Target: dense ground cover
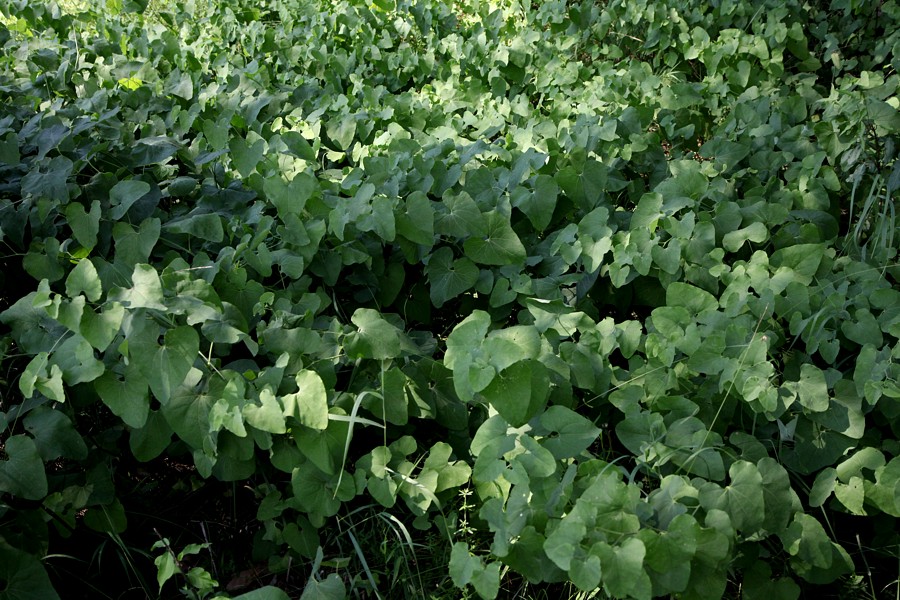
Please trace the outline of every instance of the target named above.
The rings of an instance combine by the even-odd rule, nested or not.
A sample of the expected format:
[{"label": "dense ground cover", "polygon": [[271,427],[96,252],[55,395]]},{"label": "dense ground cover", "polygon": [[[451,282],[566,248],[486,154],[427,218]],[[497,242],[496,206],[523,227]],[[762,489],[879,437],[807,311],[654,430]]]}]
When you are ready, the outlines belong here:
[{"label": "dense ground cover", "polygon": [[72,597],[160,597],[329,598],[703,598],[894,597],[900,594],[900,344],[897,250],[900,12],[897,1],[611,2],[222,0],[67,2],[0,0],[0,191],[2,394],[0,401],[0,599]]}]

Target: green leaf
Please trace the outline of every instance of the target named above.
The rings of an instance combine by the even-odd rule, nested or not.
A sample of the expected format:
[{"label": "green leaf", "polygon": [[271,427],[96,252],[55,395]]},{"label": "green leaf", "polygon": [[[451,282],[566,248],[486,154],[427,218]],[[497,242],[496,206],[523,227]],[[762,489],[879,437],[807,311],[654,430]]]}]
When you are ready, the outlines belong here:
[{"label": "green leaf", "polygon": [[467,483],[471,475],[471,470],[468,464],[460,460],[454,461],[450,460],[453,451],[450,445],[443,442],[437,442],[431,448],[423,465],[423,469],[419,476],[420,480],[432,473],[437,474],[437,481],[434,486],[434,493],[439,493],[448,489],[459,487]]},{"label": "green leaf", "polygon": [[495,562],[485,565],[482,559],[470,554],[466,542],[457,542],[452,546],[449,567],[449,572],[454,584],[460,589],[471,583],[480,597],[487,600],[495,598],[499,592],[500,574],[500,564]]},{"label": "green leaf", "polygon": [[856,442],[839,433],[825,429],[803,415],[798,415],[796,429],[793,437],[794,447],[791,453],[781,455],[781,463],[790,470],[806,474],[811,474],[826,466],[834,464],[845,452],[849,448],[853,447]]},{"label": "green leaf", "polygon": [[536,328],[532,326],[523,326],[519,325],[492,331],[482,344],[482,348],[486,362],[491,365],[499,372],[518,361],[538,358],[541,348],[541,340]]},{"label": "green leaf", "polygon": [[430,248],[434,244],[435,228],[435,213],[431,202],[425,194],[420,192],[414,192],[407,197],[405,204],[405,212],[396,217],[396,230],[399,235],[413,242]]},{"label": "green leaf", "polygon": [[842,482],[847,483],[854,476],[861,474],[863,469],[875,471],[882,467],[886,464],[884,454],[876,448],[872,447],[864,447],[842,462],[835,468],[835,473]]},{"label": "green leaf", "polygon": [[[491,322],[489,314],[483,311],[476,310],[456,326],[447,338],[444,365],[453,371],[454,386],[458,395],[464,400],[471,399],[474,392],[471,381],[470,372],[473,365],[473,354],[477,352],[484,340]],[[489,376],[493,377],[494,369],[486,366],[489,371]],[[482,385],[479,389],[483,389]]]},{"label": "green leaf", "polygon": [[120,221],[113,225],[113,236],[115,240],[115,255],[116,263],[123,265],[128,270],[134,269],[137,264],[146,262],[159,238],[161,223],[158,218],[151,218],[142,222],[137,233],[129,224]]},{"label": "green leaf", "polygon": [[299,173],[293,177],[289,183],[285,184],[281,177],[269,177],[264,180],[263,188],[268,198],[275,206],[283,222],[289,215],[300,215],[317,186],[317,180],[307,173]]},{"label": "green leaf", "polygon": [[520,533],[515,543],[511,545],[508,553],[503,559],[503,563],[509,565],[515,572],[524,574],[529,581],[533,582],[562,580],[566,575],[554,563],[547,558],[543,550],[544,536],[531,525],[527,525]]},{"label": "green leaf", "polygon": [[625,419],[618,423],[615,430],[618,437],[624,446],[636,456],[644,454],[646,447],[660,441],[664,438],[666,429],[662,415],[658,413],[653,413],[646,411],[634,411],[627,415]]},{"label": "green leaf", "polygon": [[272,391],[267,387],[259,392],[259,404],[249,403],[245,405],[242,410],[246,422],[259,430],[277,434],[286,433],[287,429],[285,420],[284,409]]},{"label": "green leaf", "polygon": [[59,410],[54,410],[42,405],[28,413],[24,420],[25,429],[34,436],[34,442],[43,461],[48,462],[53,461],[61,457],[76,460],[81,460],[87,457],[88,449],[84,441],[75,428],[69,417]]},{"label": "green leaf", "polygon": [[[338,471],[333,475],[327,475],[323,473],[311,462],[307,461],[292,471],[291,484],[296,502],[305,511],[313,524],[323,523],[325,518],[335,515],[340,509],[342,501],[350,500],[356,494],[352,476],[345,474],[342,478]],[[340,488],[338,484],[339,477],[341,482]]]},{"label": "green leaf", "polygon": [[119,182],[110,189],[109,195],[109,199],[111,206],[110,217],[115,220],[122,219],[134,203],[143,196],[150,192],[151,186],[143,181],[130,179]]},{"label": "green leaf", "polygon": [[383,373],[383,393],[367,395],[362,405],[378,419],[383,420],[395,425],[406,425],[409,420],[409,404],[407,396],[407,386],[413,385],[407,375],[397,367],[392,367]]},{"label": "green leaf", "polygon": [[[289,596],[282,590],[273,586],[265,586],[232,598],[235,600],[289,600]],[[335,600],[344,600],[345,595],[335,596]],[[336,587],[332,582],[331,586],[336,589]],[[343,583],[340,591],[343,593]],[[326,582],[329,580],[326,577]]]},{"label": "green leaf", "polygon": [[378,196],[372,198],[369,212],[362,215],[355,222],[356,227],[361,231],[373,231],[385,241],[392,242],[396,236],[396,222],[394,214],[394,201],[384,196]]},{"label": "green leaf", "polygon": [[721,137],[716,137],[700,146],[699,153],[704,158],[713,159],[716,165],[721,165],[721,169],[726,171],[732,169],[751,152],[751,145],[747,143],[739,143],[731,141]]},{"label": "green leaf", "polygon": [[142,14],[146,10],[150,0],[123,0],[121,5],[123,11],[130,13],[135,13]]},{"label": "green leaf", "polygon": [[723,247],[730,252],[737,252],[747,241],[751,241],[755,243],[763,243],[768,239],[769,235],[768,229],[762,222],[756,221],[744,228],[738,230],[726,233],[723,239]]},{"label": "green leaf", "polygon": [[224,238],[224,230],[221,218],[216,214],[207,213],[191,215],[184,218],[166,222],[162,229],[176,233],[190,235],[205,240],[213,242],[221,242]]},{"label": "green leaf", "polygon": [[701,172],[700,164],[692,160],[674,160],[667,163],[672,176],[663,180],[655,187],[653,191],[661,194],[665,201],[662,208],[662,213],[671,214],[682,208],[695,205],[696,201],[703,197],[709,187],[709,182],[705,174]]},{"label": "green leaf", "polygon": [[101,204],[99,200],[93,200],[90,208],[90,212],[86,212],[82,204],[75,202],[67,204],[65,210],[66,220],[76,240],[80,244],[85,248],[90,250],[96,246],[98,233],[100,228],[101,208]]},{"label": "green leaf", "polygon": [[559,189],[557,184],[550,175],[540,174],[535,179],[531,190],[524,187],[517,187],[511,193],[512,205],[521,210],[528,218],[535,230],[544,231],[549,225],[556,207]]},{"label": "green leaf", "polygon": [[17,165],[20,161],[20,157],[18,137],[17,133],[14,131],[10,131],[0,142],[0,163],[5,163],[8,165]]},{"label": "green leaf", "polygon": [[119,417],[129,426],[136,429],[144,427],[150,408],[149,388],[147,380],[138,369],[137,365],[133,362],[126,368],[124,379],[120,380],[114,373],[108,371],[94,381],[94,387],[103,402],[115,415]]},{"label": "green leaf", "polygon": [[95,302],[98,301],[102,294],[102,287],[100,279],[95,267],[87,258],[79,261],[75,267],[70,273],[66,280],[66,293],[71,299],[83,292],[89,301]]},{"label": "green leaf", "polygon": [[795,393],[800,404],[811,411],[820,412],[828,410],[830,403],[824,371],[811,364],[806,363],[801,366],[799,382],[786,382],[785,387]]},{"label": "green leaf", "polygon": [[556,528],[550,532],[543,546],[546,555],[560,568],[566,571],[570,570],[577,551],[580,547],[581,540],[586,536],[587,529],[580,512],[572,512],[565,516]]},{"label": "green leaf", "polygon": [[679,514],[670,521],[667,529],[657,533],[649,529],[643,529],[637,534],[646,547],[645,563],[656,586],[664,590],[675,592],[684,590],[689,582],[691,571],[691,562],[696,552],[698,535],[701,529],[695,519],[688,514]]},{"label": "green leaf", "polygon": [[[763,478],[757,466],[745,461],[736,461],[729,469],[730,484],[726,487],[715,492],[716,499],[711,507],[719,509],[728,514],[735,529],[740,530],[747,534],[754,533],[762,526],[765,516],[765,501],[762,486]],[[701,495],[701,503],[709,507],[708,493],[704,491]]]},{"label": "green leaf", "polygon": [[[309,558],[315,557],[317,549],[320,549],[320,542],[317,530],[310,524],[309,520],[301,516],[298,518],[299,526],[297,522],[290,522],[284,527],[283,534],[285,540],[291,548],[302,556]],[[263,518],[262,513],[258,513],[257,519],[261,521],[268,520]]]},{"label": "green leaf", "polygon": [[518,293],[514,290],[510,289],[510,283],[508,279],[503,277],[497,279],[493,287],[489,301],[489,305],[493,308],[504,306],[516,300]]},{"label": "green leaf", "polygon": [[310,162],[316,162],[316,152],[306,139],[299,133],[295,131],[284,131],[281,135],[281,139],[287,146],[290,152],[296,156]]},{"label": "green leaf", "polygon": [[875,125],[879,135],[884,135],[893,134],[900,131],[900,116],[895,106],[871,96],[872,95],[866,95],[866,115]]},{"label": "green leaf", "polygon": [[900,516],[900,457],[895,457],[885,465],[875,470],[875,484],[869,483],[865,485],[866,498],[886,513],[895,517]]},{"label": "green leaf", "polygon": [[801,512],[794,515],[794,520],[786,531],[780,534],[784,548],[790,555],[795,556],[814,567],[826,569],[832,565],[833,558],[832,553],[832,544],[821,524],[812,516]]},{"label": "green leaf", "polygon": [[210,409],[210,432],[216,432],[225,429],[239,437],[244,437],[248,434],[244,424],[242,409],[247,402],[246,395],[247,391],[244,377],[232,371],[226,375],[228,379],[218,398]]},{"label": "green leaf", "polygon": [[836,472],[834,468],[827,468],[820,471],[817,475],[808,495],[809,505],[816,508],[822,506],[833,493],[836,483]]},{"label": "green leaf", "polygon": [[[359,186],[352,197],[341,196],[335,201],[335,206],[328,214],[329,230],[340,240],[344,240],[346,225],[355,224],[364,219],[367,214],[371,215],[371,201],[376,191],[374,184],[368,182]],[[369,231],[374,228],[374,223],[370,223]]]},{"label": "green leaf", "polygon": [[861,477],[855,476],[850,478],[846,484],[838,482],[835,487],[834,492],[836,498],[854,515],[867,515],[863,507],[865,498],[864,485],[864,481]]},{"label": "green leaf", "polygon": [[47,352],[40,352],[33,357],[23,371],[17,384],[25,399],[33,397],[35,390],[58,402],[65,402],[65,393],[63,388],[62,371],[58,365],[53,365],[48,369],[49,356]]},{"label": "green leaf", "polygon": [[477,263],[501,266],[511,264],[518,264],[524,262],[526,255],[525,248],[511,227],[508,220],[495,210],[484,214],[485,222],[484,234],[475,235],[464,242],[464,249],[467,256]]},{"label": "green leaf", "polygon": [[121,533],[125,531],[127,527],[127,517],[124,507],[118,499],[114,498],[112,502],[89,508],[84,515],[84,523],[90,528],[98,532],[105,533]]},{"label": "green leaf", "polygon": [[591,421],[568,408],[559,405],[549,406],[540,417],[540,425],[547,430],[549,435],[541,440],[541,444],[552,453],[558,461],[577,456],[592,445],[601,432]]},{"label": "green leaf", "polygon": [[646,548],[639,538],[631,537],[620,545],[614,546],[600,542],[591,549],[591,553],[599,556],[603,572],[603,587],[612,597],[630,597],[649,600],[651,596],[651,584],[648,576],[643,567]]},{"label": "green leaf", "polygon": [[[34,168],[21,179],[21,190],[24,195],[30,195],[36,199],[42,198],[50,201],[54,204],[65,204],[70,198],[67,182],[73,172],[73,163],[69,158],[59,155],[47,161],[40,159],[41,165]],[[55,130],[61,133],[68,128],[60,123],[41,132],[50,134]],[[44,205],[39,212],[44,213],[40,218],[46,218],[46,212],[49,208],[50,203],[40,203]],[[52,115],[49,120],[57,120]],[[36,140],[39,144],[42,140]],[[42,134],[38,134],[39,139]]]},{"label": "green leaf", "polygon": [[165,547],[166,540],[161,540],[161,544],[164,549],[163,553],[154,559],[154,564],[157,569],[157,580],[160,591],[168,580],[172,578],[179,569],[176,563],[176,556]]},{"label": "green leaf", "polygon": [[372,474],[367,481],[367,489],[374,499],[384,507],[389,508],[395,505],[400,484],[394,477],[388,476],[386,468],[391,459],[391,451],[386,447],[382,446],[375,449],[357,462],[357,467],[363,469]]},{"label": "green leaf", "polygon": [[537,480],[549,477],[556,471],[557,465],[553,455],[530,436],[522,434],[516,437],[516,449],[517,453],[510,459],[510,464],[521,465],[530,478]]},{"label": "green leaf", "polygon": [[204,447],[204,443],[209,443],[210,435],[210,424],[209,413],[215,399],[206,394],[198,393],[197,386],[201,379],[203,374],[199,369],[192,368],[184,379],[182,384],[174,389],[167,402],[162,404],[161,411],[167,423],[174,433],[192,448],[198,449]]},{"label": "green leaf", "polygon": [[443,208],[445,212],[438,212],[435,217],[434,228],[436,233],[450,237],[463,238],[470,236],[483,236],[486,232],[486,220],[473,199],[466,192],[462,192],[457,195],[446,196],[443,200]]},{"label": "green leaf", "polygon": [[852,559],[846,550],[839,544],[831,542],[831,565],[827,568],[821,568],[813,566],[808,562],[799,557],[795,557],[790,561],[792,570],[800,577],[813,584],[824,585],[832,583],[842,577],[854,572],[855,568]]},{"label": "green leaf", "polygon": [[449,573],[455,585],[459,588],[463,588],[470,583],[474,574],[478,570],[483,570],[483,562],[477,557],[470,554],[468,546],[465,542],[457,542],[452,545],[449,566]]},{"label": "green leaf", "polygon": [[569,571],[569,578],[579,589],[588,592],[599,586],[601,580],[602,570],[602,565],[600,557],[595,554],[590,554],[583,560],[574,561],[571,565]]},{"label": "green leaf", "polygon": [[800,501],[791,486],[789,475],[786,469],[775,460],[769,457],[764,457],[757,463],[757,467],[762,477],[762,487],[764,499],[765,515],[763,527],[767,532],[776,533],[784,530],[795,513],[801,510]]},{"label": "green leaf", "polygon": [[349,356],[353,358],[368,358],[380,360],[398,357],[401,352],[401,331],[382,317],[380,313],[374,309],[358,308],[350,319],[358,330],[348,335],[344,344]]},{"label": "green leaf", "polygon": [[349,433],[349,422],[330,420],[327,428],[323,430],[313,430],[300,427],[292,429],[299,450],[311,461],[313,470],[320,474],[316,477],[336,477],[339,473],[346,443]]},{"label": "green leaf", "polygon": [[492,600],[498,595],[500,582],[500,562],[491,562],[486,565],[484,569],[479,572],[474,573],[471,582],[477,593],[485,600]]},{"label": "green leaf", "polygon": [[133,429],[129,438],[129,446],[135,458],[140,461],[145,462],[152,460],[160,455],[169,445],[173,431],[161,411],[151,411],[147,417],[145,425],[139,429]]},{"label": "green leaf", "polygon": [[[186,73],[180,73],[177,69],[169,79],[165,88],[165,93],[174,95],[187,100],[192,100],[194,93],[193,82],[190,75]],[[136,3],[142,8],[139,12],[143,12],[150,0],[130,0]]]},{"label": "green leaf", "polygon": [[253,143],[247,139],[243,139],[239,137],[232,137],[229,141],[229,147],[235,167],[242,177],[248,178],[255,171],[257,166],[262,160],[265,153],[266,143],[264,139],[257,136]]},{"label": "green leaf", "polygon": [[105,364],[94,357],[94,348],[80,335],[73,335],[60,344],[51,357],[51,365],[56,366],[61,370],[64,381],[69,385],[93,381],[105,372]]},{"label": "green leaf", "polygon": [[681,265],[682,249],[682,243],[677,239],[670,239],[665,246],[655,245],[651,247],[651,256],[653,260],[662,271],[669,274],[676,274]]},{"label": "green leaf", "polygon": [[117,302],[108,302],[101,313],[97,314],[90,308],[86,309],[82,316],[79,332],[94,348],[101,352],[105,351],[119,332],[125,315],[125,309],[123,305]]},{"label": "green leaf", "polygon": [[533,319],[533,324],[541,335],[550,328],[563,337],[570,337],[578,330],[579,326],[586,322],[586,315],[582,312],[577,312],[560,301],[552,302],[536,298],[526,298],[525,304]]},{"label": "green leaf", "polygon": [[357,128],[357,122],[354,115],[346,114],[338,118],[329,120],[326,126],[326,131],[329,137],[335,144],[337,150],[345,151],[348,150],[353,142]]},{"label": "green leaf", "polygon": [[535,360],[525,360],[516,363],[496,375],[488,386],[480,392],[485,398],[510,425],[517,427],[524,425],[544,407],[549,393],[550,383],[548,370],[543,364]]},{"label": "green leaf", "polygon": [[866,425],[866,418],[862,409],[863,399],[856,394],[854,383],[848,379],[842,379],[835,384],[833,396],[827,410],[808,414],[809,418],[828,429],[854,439],[859,439],[864,436]]},{"label": "green leaf", "polygon": [[166,189],[169,195],[178,198],[188,198],[196,189],[198,184],[197,179],[191,176],[179,176],[172,180],[169,184]]},{"label": "green leaf", "polygon": [[581,207],[588,211],[594,209],[606,191],[617,191],[623,187],[621,180],[617,181],[613,179],[610,168],[594,159],[590,158],[576,168],[571,166],[561,170],[555,175],[555,179],[565,192]]},{"label": "green leaf", "polygon": [[45,279],[51,282],[55,282],[62,278],[65,272],[60,263],[59,256],[60,245],[57,239],[50,237],[43,240],[32,242],[29,252],[22,258],[22,265],[26,272],[39,281]]},{"label": "green leaf", "polygon": [[876,347],[881,347],[884,341],[880,325],[869,309],[861,308],[855,311],[854,316],[855,318],[851,320],[844,320],[841,324],[841,330],[850,340],[863,346],[870,343]]},{"label": "green leaf", "polygon": [[136,264],[132,275],[132,285],[131,289],[119,290],[115,295],[115,299],[129,308],[147,308],[159,310],[167,310],[163,302],[163,295],[162,286],[157,271],[149,264]]},{"label": "green leaf", "polygon": [[803,285],[809,285],[813,280],[815,274],[825,255],[825,244],[799,244],[777,250],[771,255],[769,262],[771,266],[777,269],[776,274],[784,268],[784,272],[793,274],[795,279]]},{"label": "green leaf", "polygon": [[199,334],[190,326],[180,326],[166,331],[163,345],[159,345],[154,341],[148,344],[139,344],[134,350],[140,354],[138,366],[145,379],[149,382],[150,388],[159,401],[164,404],[169,400],[174,389],[182,384],[190,371],[199,351]]},{"label": "green leaf", "polygon": [[320,430],[326,429],[328,425],[328,406],[326,389],[320,376],[314,371],[305,369],[298,372],[295,378],[298,389],[297,393],[285,395],[282,399],[285,414],[294,417],[302,424],[313,429]]},{"label": "green leaf", "polygon": [[[717,600],[723,597],[726,588],[728,576],[728,570],[722,563],[722,557],[730,554],[730,539],[726,534],[711,526],[702,528],[697,537],[697,552],[691,566],[691,576],[687,591],[689,597],[707,600]],[[722,515],[721,511],[714,511]]]},{"label": "green leaf", "polygon": [[54,589],[48,575],[41,562],[37,557],[11,546],[4,540],[0,539],[0,582],[4,583],[0,591],[0,600],[30,600],[37,598],[48,600],[59,600],[59,596]]},{"label": "green leaf", "polygon": [[7,460],[0,460],[0,491],[28,500],[41,500],[48,494],[48,485],[43,463],[35,443],[30,437],[23,435],[15,435],[10,437],[5,441],[4,450]]},{"label": "green leaf", "polygon": [[63,325],[69,330],[77,333],[80,329],[83,316],[85,312],[85,308],[87,300],[83,295],[78,295],[70,301],[63,301],[61,297],[52,299],[49,304],[42,302],[47,311],[56,313],[55,317],[58,322]]},{"label": "green leaf", "polygon": [[447,301],[472,288],[478,280],[479,269],[472,261],[464,257],[453,261],[453,251],[448,247],[444,246],[435,251],[430,257],[425,272],[429,282],[429,292],[432,303],[439,308]]},{"label": "green leaf", "polygon": [[786,576],[777,579],[772,576],[771,569],[767,563],[760,561],[756,561],[751,568],[745,571],[742,586],[742,591],[746,600],[796,600],[800,597],[801,589],[791,578]]},{"label": "green leaf", "polygon": [[227,117],[224,119],[220,118],[218,122],[210,120],[206,120],[202,121],[202,128],[203,134],[212,149],[218,151],[224,151],[227,146],[229,138],[229,132],[230,128],[227,122]]},{"label": "green leaf", "polygon": [[699,288],[686,283],[678,282],[672,282],[666,290],[666,304],[670,307],[682,307],[687,309],[690,315],[694,317],[699,315],[706,311],[716,310],[720,304],[713,295]]},{"label": "green leaf", "polygon": [[663,196],[658,193],[649,193],[642,195],[631,216],[630,230],[643,229],[647,229],[653,232],[656,230],[659,220],[663,215],[661,211],[663,203]]}]

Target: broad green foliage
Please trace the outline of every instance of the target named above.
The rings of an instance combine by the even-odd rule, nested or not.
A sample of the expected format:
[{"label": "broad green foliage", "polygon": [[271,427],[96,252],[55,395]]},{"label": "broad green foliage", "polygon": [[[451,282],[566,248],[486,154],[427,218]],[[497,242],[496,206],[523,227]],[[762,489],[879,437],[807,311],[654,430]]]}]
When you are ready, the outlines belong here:
[{"label": "broad green foliage", "polygon": [[5,584],[0,593],[0,598],[7,600],[22,600],[39,596],[51,600],[55,600],[59,598],[49,581],[46,571],[39,559],[2,541],[0,545],[0,580]]},{"label": "broad green foliage", "polygon": [[[276,571],[314,563],[300,598],[344,599],[354,592],[386,594],[348,522],[375,506],[412,549],[414,532],[446,547],[442,576],[484,598],[496,598],[510,581],[600,592],[611,598],[720,598],[738,583],[745,597],[792,599],[862,570],[858,549],[896,549],[900,499],[900,307],[897,200],[900,183],[900,5],[896,2],[562,2],[394,0],[185,2],[89,1],[61,8],[50,1],[0,0],[0,239],[5,249],[0,317],[5,378],[0,418],[0,598],[55,597],[44,565],[52,526],[122,535],[130,523],[116,464],[174,459],[193,464],[200,479],[235,482],[257,494],[259,539]],[[159,542],[156,564],[160,589],[176,578],[197,598],[221,587],[203,567],[183,568],[181,559],[206,547]],[[348,536],[356,559],[329,556],[337,534]],[[862,541],[847,523],[867,517],[878,534]],[[287,592],[265,587],[242,598],[280,598]]]}]

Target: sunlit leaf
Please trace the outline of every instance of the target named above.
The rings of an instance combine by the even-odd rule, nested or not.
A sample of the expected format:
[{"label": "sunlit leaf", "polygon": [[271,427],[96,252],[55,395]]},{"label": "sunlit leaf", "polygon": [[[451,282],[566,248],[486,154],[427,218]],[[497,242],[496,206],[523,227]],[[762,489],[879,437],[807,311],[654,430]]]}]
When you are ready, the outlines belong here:
[{"label": "sunlit leaf", "polygon": [[70,273],[66,280],[66,292],[69,297],[74,297],[83,292],[90,301],[98,301],[102,293],[102,285],[97,272],[92,263],[86,259],[82,259]]}]

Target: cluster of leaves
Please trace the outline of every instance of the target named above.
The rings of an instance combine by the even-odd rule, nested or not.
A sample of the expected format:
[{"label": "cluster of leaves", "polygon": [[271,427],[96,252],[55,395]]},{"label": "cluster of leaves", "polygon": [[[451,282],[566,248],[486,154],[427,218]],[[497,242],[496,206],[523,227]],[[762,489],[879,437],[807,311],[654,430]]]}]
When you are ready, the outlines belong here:
[{"label": "cluster of leaves", "polygon": [[[0,233],[4,247],[2,300],[4,391],[0,412],[0,597],[54,596],[42,563],[52,535],[71,536],[83,527],[120,534],[128,522],[116,465],[168,457],[190,462],[201,478],[246,482],[259,497],[257,519],[275,571],[300,558],[312,564],[306,594],[342,599],[349,583],[379,592],[379,579],[352,538],[366,577],[322,573],[324,540],[359,508],[377,504],[409,539],[409,529],[439,531],[450,547],[446,568],[454,583],[493,599],[508,569],[535,585],[563,583],[617,598],[720,598],[734,580],[747,598],[797,599],[803,586],[830,583],[857,570],[843,524],[871,520],[871,548],[897,547],[894,522],[900,515],[900,300],[895,211],[900,125],[900,4],[844,0],[820,7],[800,2],[562,2],[443,3],[435,0],[183,2],[168,8],[118,0],[67,9],[30,0],[0,1]],[[454,504],[459,488],[474,489],[471,523],[462,528]],[[164,584],[195,546],[157,558]]]}]

